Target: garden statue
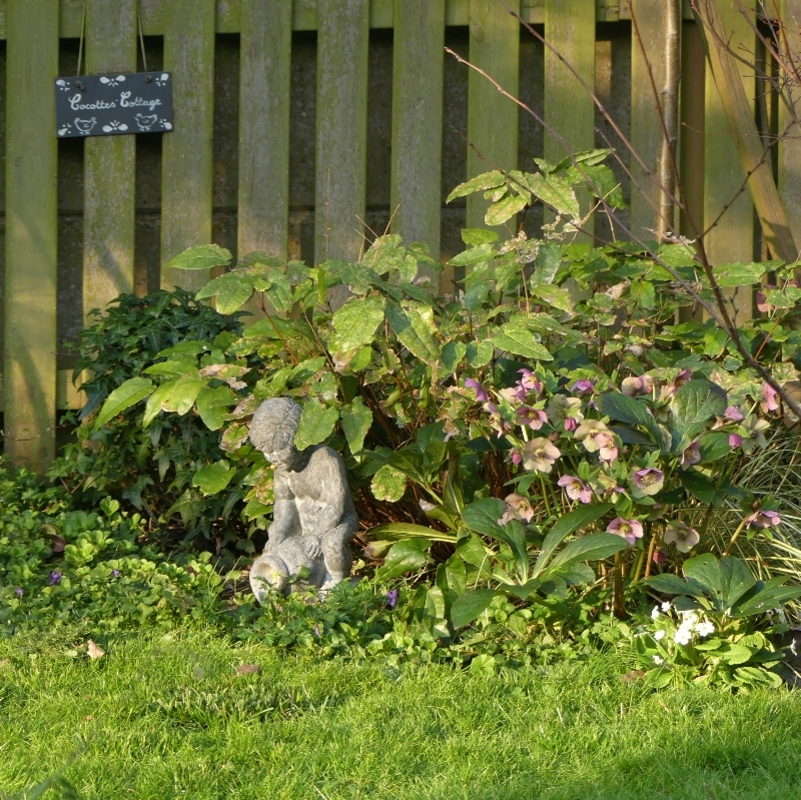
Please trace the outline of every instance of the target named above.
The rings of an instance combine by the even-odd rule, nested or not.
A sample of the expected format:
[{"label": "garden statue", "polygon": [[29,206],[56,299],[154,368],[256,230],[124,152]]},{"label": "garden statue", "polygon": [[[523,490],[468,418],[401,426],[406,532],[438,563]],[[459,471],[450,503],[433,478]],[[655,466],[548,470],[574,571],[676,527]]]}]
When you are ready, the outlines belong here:
[{"label": "garden statue", "polygon": [[344,464],[339,454],[329,447],[317,444],[299,452],[294,443],[301,413],[301,407],[289,398],[272,398],[264,401],[254,414],[250,429],[250,441],[275,466],[273,521],[268,530],[268,541],[261,555],[254,562],[250,571],[251,588],[259,602],[270,588],[288,593],[296,586],[317,586],[324,592],[349,576],[352,562],[349,544],[357,529],[358,520],[348,486]]}]

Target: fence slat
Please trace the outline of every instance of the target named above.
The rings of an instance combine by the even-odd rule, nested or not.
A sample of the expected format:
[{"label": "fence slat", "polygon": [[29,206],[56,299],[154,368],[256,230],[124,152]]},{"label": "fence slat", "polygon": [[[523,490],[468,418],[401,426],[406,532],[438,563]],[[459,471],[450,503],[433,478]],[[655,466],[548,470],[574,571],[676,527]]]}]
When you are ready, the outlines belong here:
[{"label": "fence slat", "polygon": [[57,259],[57,144],[55,133],[54,79],[58,76],[58,0],[27,0],[9,4],[7,18],[7,137],[6,206],[4,423],[5,453],[15,462],[42,472],[55,455]]},{"label": "fence slat", "polygon": [[660,92],[665,83],[665,65],[662,57],[667,26],[666,14],[669,9],[669,3],[654,3],[647,0],[632,0],[632,12],[641,40],[640,44],[632,27],[631,59],[631,133],[630,140],[634,149],[647,166],[650,174],[640,166],[635,159],[631,159],[632,188],[631,193],[631,230],[634,235],[644,240],[654,240],[657,224],[660,193],[656,183],[658,160],[663,131],[653,86]]},{"label": "fence slat", "polygon": [[[754,209],[748,189],[744,185],[745,175],[711,69],[707,69],[705,96],[705,187],[704,224],[707,229],[714,224],[705,239],[707,255],[714,266],[741,260],[750,260],[753,253]],[[734,53],[753,53],[755,41],[753,30],[740,13],[737,4],[720,3],[718,7],[723,27],[723,33]],[[752,317],[752,300],[750,287],[727,294],[732,303],[737,321]],[[754,97],[755,87],[753,69],[737,63],[749,99]]]},{"label": "fence slat", "polygon": [[445,0],[408,0],[407,5],[395,7],[394,37],[392,135],[391,211],[395,213],[392,230],[401,234],[407,242],[421,241],[427,244],[435,257],[439,257],[440,241],[441,190],[441,146],[443,110],[443,54],[445,23]]},{"label": "fence slat", "polygon": [[[161,265],[191,245],[210,243],[212,234],[212,141],[213,119],[215,0],[170,0],[164,7],[165,40],[164,45],[164,69],[173,73],[173,90],[174,131],[163,135],[162,155]],[[208,271],[187,271],[163,270],[161,283],[166,289],[178,285],[188,289],[197,289],[208,280]]]},{"label": "fence slat", "polygon": [[[85,143],[83,283],[83,309],[85,314],[95,308],[103,309],[109,301],[121,293],[132,291],[134,278],[135,162],[136,144],[135,135],[88,137]],[[86,69],[88,74],[116,71],[131,72],[136,71],[137,49],[136,18],[136,0],[89,0],[87,4],[86,45]]]},{"label": "fence slat", "polygon": [[275,0],[268,4],[260,0],[243,0],[241,11],[242,30],[241,35],[238,220],[237,250],[240,256],[259,249],[281,258],[287,258],[289,214],[289,141],[292,10],[292,0]]},{"label": "fence slat", "polygon": [[352,260],[358,257],[363,242],[360,219],[364,219],[366,188],[367,76],[369,30],[369,0],[328,0],[319,9],[317,81],[315,230],[315,261],[319,263],[329,258]]},{"label": "fence slat", "polygon": [[[499,93],[493,84],[474,70],[470,70],[468,81],[468,137],[467,178],[497,168],[508,170],[518,168],[518,124],[519,108],[513,101]],[[518,20],[495,0],[470,0],[470,34],[469,57],[471,63],[484,71],[514,97],[518,97],[519,77],[519,48],[520,34]],[[467,228],[483,226],[488,201],[478,194],[467,197]],[[506,6],[519,13],[519,0],[506,0]]]},{"label": "fence slat", "polygon": [[[545,121],[565,141],[572,152],[592,149],[595,145],[593,101],[577,79],[558,58],[557,52],[573,67],[591,89],[595,84],[595,30],[596,8],[595,0],[545,0],[545,38],[555,51],[545,47]],[[547,130],[545,136],[545,160],[556,163],[567,155],[564,144]],[[588,233],[593,232],[593,223],[591,218],[584,226]],[[583,195],[582,210],[588,207],[587,195]]]},{"label": "fence slat", "polygon": [[[778,177],[778,185],[784,207],[789,211],[801,207],[801,124],[793,121],[784,104],[779,102],[779,121],[778,128],[779,134],[786,134],[779,144]],[[785,22],[784,34],[787,38],[788,47],[792,53],[798,53],[801,46],[801,34],[797,22],[801,17],[801,0],[780,0],[781,17]],[[801,248],[801,215],[797,213],[788,213],[788,221],[796,244]],[[799,87],[789,84],[783,89],[792,93],[795,109],[800,109],[798,102],[801,91]]]}]

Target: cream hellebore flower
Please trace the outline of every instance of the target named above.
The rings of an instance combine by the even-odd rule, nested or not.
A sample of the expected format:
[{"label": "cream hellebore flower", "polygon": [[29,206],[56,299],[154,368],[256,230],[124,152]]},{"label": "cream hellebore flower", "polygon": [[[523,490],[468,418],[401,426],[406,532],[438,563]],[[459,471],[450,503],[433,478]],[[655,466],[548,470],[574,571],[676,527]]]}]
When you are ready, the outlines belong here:
[{"label": "cream hellebore flower", "polygon": [[504,499],[505,505],[504,513],[497,521],[499,525],[504,525],[514,519],[523,520],[529,523],[533,517],[535,512],[530,502],[527,498],[515,493],[511,493]]},{"label": "cream hellebore flower", "polygon": [[698,532],[681,521],[676,520],[668,524],[663,537],[665,544],[674,544],[679,552],[688,553],[701,540]]},{"label": "cream hellebore flower", "polygon": [[[606,445],[608,441],[607,437],[611,436],[611,432],[603,421],[595,419],[585,419],[577,428],[574,433],[574,438],[581,441],[587,451],[592,452],[597,452],[602,446]],[[605,437],[598,441],[599,436]]]},{"label": "cream hellebore flower", "polygon": [[523,466],[526,470],[545,473],[549,473],[557,459],[561,457],[561,452],[546,438],[541,437],[525,443],[522,450]]}]

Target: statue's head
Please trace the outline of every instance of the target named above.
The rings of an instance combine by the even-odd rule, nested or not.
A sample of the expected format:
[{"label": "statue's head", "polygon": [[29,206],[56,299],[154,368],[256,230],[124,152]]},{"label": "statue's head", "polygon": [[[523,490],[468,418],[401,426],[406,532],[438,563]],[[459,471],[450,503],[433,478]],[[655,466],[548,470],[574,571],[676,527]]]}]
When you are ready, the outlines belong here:
[{"label": "statue's head", "polygon": [[253,445],[264,454],[268,461],[277,465],[290,466],[297,454],[294,442],[301,414],[301,407],[288,397],[266,399],[259,407],[252,418],[249,437]]}]

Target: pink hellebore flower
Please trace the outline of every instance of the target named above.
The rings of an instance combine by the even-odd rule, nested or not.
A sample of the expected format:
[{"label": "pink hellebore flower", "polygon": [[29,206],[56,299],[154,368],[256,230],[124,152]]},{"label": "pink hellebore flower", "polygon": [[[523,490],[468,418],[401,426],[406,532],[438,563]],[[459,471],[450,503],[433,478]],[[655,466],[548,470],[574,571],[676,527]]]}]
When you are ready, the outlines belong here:
[{"label": "pink hellebore flower", "polygon": [[765,412],[774,411],[779,409],[779,403],[777,402],[778,392],[767,383],[763,383],[762,390],[764,400],[762,407]]},{"label": "pink hellebore flower", "polygon": [[468,377],[464,382],[465,388],[472,389],[475,391],[477,402],[483,403],[488,400],[488,395],[480,383],[474,379]]},{"label": "pink hellebore flower", "polygon": [[654,383],[653,378],[649,375],[645,374],[638,377],[628,377],[623,380],[621,386],[621,390],[624,395],[631,396],[650,394],[653,390]]},{"label": "pink hellebore flower", "polygon": [[522,376],[518,384],[528,392],[534,392],[539,395],[543,389],[543,384],[537,379],[535,374],[530,370],[526,368],[523,368],[517,371]]},{"label": "pink hellebore flower", "polygon": [[615,461],[618,456],[618,450],[616,440],[612,434],[601,433],[595,437],[595,441],[599,446],[598,452],[600,461],[611,463]]},{"label": "pink hellebore flower", "polygon": [[723,416],[726,420],[738,422],[742,421],[744,417],[743,413],[735,406],[730,406],[726,408]]},{"label": "pink hellebore flower", "polygon": [[640,494],[648,496],[652,496],[658,493],[662,488],[664,484],[664,473],[658,469],[649,467],[635,471],[632,477],[633,484]]},{"label": "pink hellebore flower", "polygon": [[523,465],[526,470],[545,473],[550,472],[556,460],[561,457],[561,452],[546,438],[538,438],[525,443],[522,453],[523,457]]},{"label": "pink hellebore flower", "polygon": [[610,533],[620,536],[626,540],[631,545],[635,544],[636,539],[643,537],[644,532],[642,524],[636,519],[629,520],[619,517],[610,522],[606,530]]},{"label": "pink hellebore flower", "polygon": [[682,470],[686,470],[701,460],[700,447],[700,442],[695,440],[683,450],[680,466]]},{"label": "pink hellebore flower", "polygon": [[[758,310],[762,313],[769,313],[775,310],[776,306],[767,302],[766,292],[761,289],[756,292],[756,305]],[[771,290],[777,287],[768,284],[764,286],[764,290]]]},{"label": "pink hellebore flower", "polygon": [[517,420],[520,425],[525,425],[534,430],[538,430],[549,421],[545,411],[533,409],[527,406],[522,406],[517,411]]},{"label": "pink hellebore flower", "polygon": [[665,551],[659,549],[654,552],[652,559],[655,564],[660,565],[665,562],[667,557]]},{"label": "pink hellebore flower", "polygon": [[589,486],[577,477],[566,475],[557,480],[557,485],[565,489],[566,494],[571,500],[578,501],[584,504],[590,503],[592,499],[592,492]]},{"label": "pink hellebore flower", "polygon": [[504,525],[513,519],[524,520],[529,523],[534,515],[534,510],[528,499],[518,494],[512,493],[506,497],[504,501],[506,505],[503,515],[497,521],[499,525]]},{"label": "pink hellebore flower", "polygon": [[700,541],[700,537],[697,531],[680,521],[674,521],[669,523],[664,534],[663,539],[665,544],[674,544],[677,550],[683,553],[687,553]]},{"label": "pink hellebore flower", "polygon": [[758,510],[746,518],[746,522],[752,527],[765,528],[778,525],[782,522],[778,512],[767,510]]},{"label": "pink hellebore flower", "polygon": [[734,433],[729,435],[729,446],[734,449],[735,449],[741,446],[743,442],[743,438],[738,434]]}]

